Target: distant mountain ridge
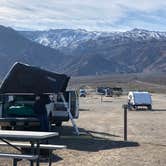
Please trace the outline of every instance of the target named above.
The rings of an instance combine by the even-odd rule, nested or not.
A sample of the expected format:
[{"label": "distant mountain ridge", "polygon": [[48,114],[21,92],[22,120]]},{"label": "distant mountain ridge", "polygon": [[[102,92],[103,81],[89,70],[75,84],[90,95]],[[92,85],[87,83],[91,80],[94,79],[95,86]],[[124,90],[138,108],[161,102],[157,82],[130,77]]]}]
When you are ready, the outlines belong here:
[{"label": "distant mountain ridge", "polygon": [[79,29],[75,30],[71,29],[59,29],[44,31],[25,31],[21,32],[21,34],[33,41],[34,41],[43,45],[48,46],[55,49],[67,48],[74,49],[80,45],[81,44],[90,40],[97,40],[101,38],[108,38],[114,42],[136,41],[158,40],[165,40],[166,38],[166,32],[150,31],[142,29],[135,28],[134,30],[123,32],[103,32],[91,31],[87,31],[83,29]]},{"label": "distant mountain ridge", "polygon": [[156,32],[139,29],[135,29],[125,32],[90,32],[80,29],[76,30],[68,29],[62,29],[46,31],[16,31],[9,27],[0,26],[0,77],[2,78],[9,69],[13,63],[17,61],[27,63],[31,65],[38,66],[54,72],[65,73],[71,75],[97,75],[123,73],[133,73],[156,72],[166,72],[166,32]]},{"label": "distant mountain ridge", "polygon": [[21,35],[16,31],[9,27],[0,26],[0,77],[3,77],[7,72],[10,68],[16,61],[26,63],[48,69],[49,70],[58,71],[58,69],[63,59],[63,54],[61,53],[57,50],[46,47],[37,43],[33,42],[26,38]]},{"label": "distant mountain ridge", "polygon": [[136,28],[132,30],[124,32],[89,32],[85,30],[80,29],[76,30],[68,29],[62,29],[45,31],[23,32],[20,33],[31,40],[51,48],[57,49],[65,54],[68,59],[69,59],[65,64],[62,70],[65,72],[74,74],[75,75],[90,75],[99,74],[122,73],[131,73],[156,71],[159,72],[166,72],[166,32],[150,31]]}]

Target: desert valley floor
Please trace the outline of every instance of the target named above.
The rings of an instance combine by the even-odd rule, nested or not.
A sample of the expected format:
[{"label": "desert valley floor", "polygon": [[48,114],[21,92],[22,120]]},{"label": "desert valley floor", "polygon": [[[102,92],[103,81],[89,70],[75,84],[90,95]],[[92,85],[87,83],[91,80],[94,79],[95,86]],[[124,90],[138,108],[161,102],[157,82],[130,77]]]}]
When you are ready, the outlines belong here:
[{"label": "desert valley floor", "polygon": [[[132,111],[128,111],[128,142],[123,142],[123,112],[122,105],[127,103],[127,96],[125,95],[118,97],[104,97],[102,103],[100,95],[91,94],[84,98],[80,98],[80,118],[76,122],[82,135],[78,136],[74,135],[70,122],[64,123],[62,127],[54,129],[60,133],[60,138],[51,141],[53,142],[51,143],[67,145],[67,149],[54,151],[54,161],[53,165],[60,166],[123,166],[162,166],[166,165],[166,101],[166,94],[158,94],[152,94],[153,104],[153,110],[151,111],[144,110]],[[2,159],[0,161],[0,166],[11,166],[13,161]],[[19,161],[20,166],[29,164],[29,161]],[[47,165],[47,163],[43,161],[42,165]],[[0,150],[6,150],[3,146]],[[11,149],[7,150],[11,152]]]}]

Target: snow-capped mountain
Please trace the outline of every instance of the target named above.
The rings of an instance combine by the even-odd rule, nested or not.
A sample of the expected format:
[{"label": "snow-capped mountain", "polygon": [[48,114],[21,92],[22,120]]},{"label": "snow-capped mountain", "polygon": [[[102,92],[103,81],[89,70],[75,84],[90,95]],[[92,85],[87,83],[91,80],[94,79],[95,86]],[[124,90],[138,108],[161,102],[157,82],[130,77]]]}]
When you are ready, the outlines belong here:
[{"label": "snow-capped mountain", "polygon": [[61,70],[66,73],[74,75],[88,75],[101,74],[120,73],[124,73],[153,72],[166,72],[166,32],[151,31],[140,29],[134,29],[130,31],[122,32],[91,32],[84,30],[80,29],[76,30],[68,29],[60,29],[56,30],[43,31],[27,32],[19,32],[27,38],[31,40],[44,45],[58,50],[63,53],[66,57],[66,59],[63,63]]},{"label": "snow-capped mountain", "polygon": [[37,31],[31,32],[27,31],[25,32],[21,32],[23,35],[31,40],[32,40],[45,46],[48,46],[52,48],[58,49],[65,48],[69,48],[73,49],[77,47],[77,46],[83,42],[85,42],[91,39],[95,39],[99,36],[101,36],[101,33],[99,32],[89,32],[85,30],[80,29],[76,30],[68,29],[56,29],[58,30],[41,31]]},{"label": "snow-capped mountain", "polygon": [[89,32],[85,30],[74,30],[68,29],[44,31],[20,32],[14,30],[8,27],[0,26],[0,76],[2,76],[10,67],[15,61],[19,61],[34,65],[43,67],[50,70],[71,75],[97,75],[116,73],[131,73],[154,72],[166,72],[166,33],[162,32],[156,32],[138,29],[134,29],[130,31],[124,32]]},{"label": "snow-capped mountain", "polygon": [[77,48],[80,45],[90,40],[95,40],[93,41],[99,42],[96,40],[103,38],[109,38],[109,41],[116,43],[132,41],[138,41],[157,40],[165,40],[166,38],[166,32],[148,31],[149,30],[139,29],[134,29],[130,31],[122,32],[104,32],[88,31],[81,29],[76,30],[68,29],[56,29],[58,30],[38,31],[25,31],[20,33],[31,40],[41,44],[45,46],[48,46],[55,49],[59,49],[63,51],[63,50],[67,48],[72,50]]}]

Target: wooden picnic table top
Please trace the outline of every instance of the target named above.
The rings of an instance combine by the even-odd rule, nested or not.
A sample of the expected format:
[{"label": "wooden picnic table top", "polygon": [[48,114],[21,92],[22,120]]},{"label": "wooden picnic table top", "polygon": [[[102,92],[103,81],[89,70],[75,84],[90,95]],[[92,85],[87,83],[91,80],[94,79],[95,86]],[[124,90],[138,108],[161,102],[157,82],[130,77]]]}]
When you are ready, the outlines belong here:
[{"label": "wooden picnic table top", "polygon": [[1,139],[5,139],[5,138],[7,139],[14,138],[18,139],[16,138],[21,139],[32,140],[36,139],[37,140],[48,139],[52,137],[54,137],[60,135],[56,132],[46,132],[30,131],[24,131],[8,130],[0,130],[0,137]]}]

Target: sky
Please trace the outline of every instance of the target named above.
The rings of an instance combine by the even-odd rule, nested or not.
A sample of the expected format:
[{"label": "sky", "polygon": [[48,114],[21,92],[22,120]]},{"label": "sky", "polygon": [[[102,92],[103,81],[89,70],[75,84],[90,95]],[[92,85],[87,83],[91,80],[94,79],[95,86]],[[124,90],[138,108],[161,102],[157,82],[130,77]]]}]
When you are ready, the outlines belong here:
[{"label": "sky", "polygon": [[20,30],[37,30],[60,29],[85,29],[91,31],[125,31],[130,30],[134,28],[138,28],[150,30],[161,31],[166,31],[166,0],[0,0],[0,25],[9,26],[15,29]]}]

